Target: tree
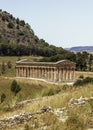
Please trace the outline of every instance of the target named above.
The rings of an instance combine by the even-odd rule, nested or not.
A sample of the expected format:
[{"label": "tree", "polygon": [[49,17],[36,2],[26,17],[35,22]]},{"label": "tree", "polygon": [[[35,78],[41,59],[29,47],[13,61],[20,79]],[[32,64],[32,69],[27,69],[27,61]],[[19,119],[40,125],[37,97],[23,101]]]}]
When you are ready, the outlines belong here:
[{"label": "tree", "polygon": [[20,86],[15,79],[14,81],[13,79],[11,86],[11,91],[14,93],[15,97],[17,93],[21,90]]},{"label": "tree", "polygon": [[5,63],[3,61],[1,68],[1,73],[4,74],[5,74]]},{"label": "tree", "polygon": [[91,71],[93,62],[93,55],[91,53],[89,56],[89,71]]},{"label": "tree", "polygon": [[7,28],[12,28],[10,29],[14,28],[14,24],[11,22],[9,22],[7,26],[9,27]]},{"label": "tree", "polygon": [[5,100],[6,96],[3,92],[0,96],[0,101],[1,103]]},{"label": "tree", "polygon": [[80,70],[85,71],[87,68],[87,64],[88,60],[87,62],[88,58],[88,53],[86,52],[81,52],[83,53],[79,52],[76,54],[76,64],[77,70]]}]

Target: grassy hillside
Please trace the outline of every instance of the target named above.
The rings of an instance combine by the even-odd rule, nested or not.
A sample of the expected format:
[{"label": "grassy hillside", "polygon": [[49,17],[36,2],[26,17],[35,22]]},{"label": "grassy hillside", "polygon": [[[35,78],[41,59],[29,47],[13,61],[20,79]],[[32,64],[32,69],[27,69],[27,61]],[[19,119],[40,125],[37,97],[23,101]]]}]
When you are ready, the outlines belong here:
[{"label": "grassy hillside", "polygon": [[[86,105],[81,106],[75,105],[72,107],[68,107],[68,103],[71,98],[75,99],[79,99],[81,96],[89,98],[93,96],[93,85],[91,84],[89,84],[85,86],[80,86],[76,87],[74,86],[70,86],[59,84],[55,84],[46,83],[41,81],[31,80],[17,79],[17,81],[20,85],[22,89],[16,97],[13,94],[10,90],[10,86],[13,79],[5,79],[1,78],[0,81],[0,92],[2,92],[6,94],[6,98],[4,102],[0,105],[0,116],[1,118],[5,117],[9,117],[14,115],[17,114],[26,112],[34,113],[40,110],[42,106],[49,106],[54,110],[65,107],[67,108],[69,117],[67,121],[65,123],[60,120],[59,120],[58,116],[53,113],[49,112],[44,113],[39,115],[38,114],[28,122],[26,124],[22,124],[18,125],[11,129],[15,130],[17,129],[24,130],[27,128],[26,127],[32,130],[39,130],[46,128],[46,130],[87,130],[87,129],[92,127],[93,129],[93,117],[92,110],[93,102],[89,103],[84,104]],[[20,109],[15,109],[11,111],[2,111],[5,106],[10,106],[15,104],[21,100],[27,99],[31,99],[29,98],[37,98],[39,99],[26,104]],[[43,98],[39,98],[43,96],[46,96]]]}]

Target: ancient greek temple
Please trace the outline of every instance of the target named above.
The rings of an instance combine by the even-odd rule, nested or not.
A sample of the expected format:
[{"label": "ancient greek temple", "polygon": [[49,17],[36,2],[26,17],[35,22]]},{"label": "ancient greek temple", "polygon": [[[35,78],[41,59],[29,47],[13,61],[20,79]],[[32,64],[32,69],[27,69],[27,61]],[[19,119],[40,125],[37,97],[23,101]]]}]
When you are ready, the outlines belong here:
[{"label": "ancient greek temple", "polygon": [[57,82],[64,82],[73,81],[75,76],[75,63],[68,60],[63,60],[56,62],[32,62],[25,60],[19,60],[21,61],[17,61],[16,64],[16,77],[21,77],[34,78],[43,79],[48,81]]}]

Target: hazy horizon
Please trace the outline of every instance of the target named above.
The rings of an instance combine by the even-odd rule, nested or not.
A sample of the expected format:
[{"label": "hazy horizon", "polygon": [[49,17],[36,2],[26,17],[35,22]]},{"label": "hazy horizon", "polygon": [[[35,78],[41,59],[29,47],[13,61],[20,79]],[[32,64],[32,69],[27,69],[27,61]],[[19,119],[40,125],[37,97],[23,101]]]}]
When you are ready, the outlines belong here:
[{"label": "hazy horizon", "polygon": [[65,48],[67,48],[75,46],[92,46],[93,44],[93,35],[92,37],[93,31],[93,19],[92,15],[93,9],[93,0],[69,0],[50,0],[52,1],[47,0],[43,1],[44,0],[35,1],[37,0],[27,0],[29,1],[22,0],[18,1],[18,0],[13,1],[11,0],[9,1],[1,1],[0,6],[1,9],[10,13],[15,17],[24,20],[28,23],[29,23],[31,27],[39,38],[43,38],[44,40],[50,44],[51,44]]}]

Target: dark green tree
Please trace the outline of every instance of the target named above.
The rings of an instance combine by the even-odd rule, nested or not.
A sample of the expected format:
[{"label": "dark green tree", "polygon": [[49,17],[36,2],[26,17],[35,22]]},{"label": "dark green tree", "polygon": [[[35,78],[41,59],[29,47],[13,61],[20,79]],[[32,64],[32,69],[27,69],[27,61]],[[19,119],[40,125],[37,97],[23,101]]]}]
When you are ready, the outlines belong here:
[{"label": "dark green tree", "polygon": [[18,84],[16,80],[13,80],[11,86],[11,90],[14,94],[16,97],[16,95],[21,89],[20,85]]},{"label": "dark green tree", "polygon": [[89,56],[89,63],[88,61],[89,67],[89,71],[91,71],[93,62],[93,55],[91,53]]},{"label": "dark green tree", "polygon": [[2,62],[1,71],[2,74],[5,74],[5,64],[6,63]]},{"label": "dark green tree", "polygon": [[10,29],[14,28],[14,24],[11,22],[9,22],[7,26],[9,27],[7,28],[12,28]]},{"label": "dark green tree", "polygon": [[6,97],[7,96],[3,93],[2,92],[0,99],[1,97],[1,102],[0,100],[1,103],[4,102],[4,101]]},{"label": "dark green tree", "polygon": [[88,53],[86,52],[81,52],[83,53],[79,52],[76,54],[76,64],[77,70],[80,70],[85,71],[87,69],[88,59]]}]

